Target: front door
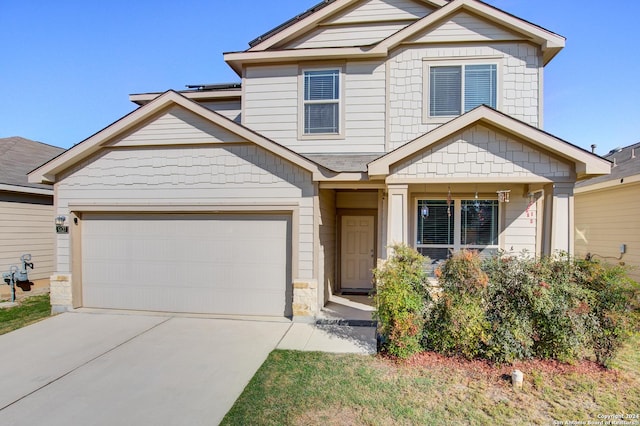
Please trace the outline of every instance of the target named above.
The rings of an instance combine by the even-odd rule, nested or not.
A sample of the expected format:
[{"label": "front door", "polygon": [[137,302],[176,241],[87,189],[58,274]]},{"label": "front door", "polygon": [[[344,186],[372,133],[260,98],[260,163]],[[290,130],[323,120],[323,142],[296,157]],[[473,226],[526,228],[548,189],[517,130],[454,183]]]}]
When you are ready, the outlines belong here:
[{"label": "front door", "polygon": [[373,285],[372,281],[373,275],[372,271],[374,267],[374,216],[342,216],[341,249],[341,290],[363,290],[367,291],[372,289]]}]

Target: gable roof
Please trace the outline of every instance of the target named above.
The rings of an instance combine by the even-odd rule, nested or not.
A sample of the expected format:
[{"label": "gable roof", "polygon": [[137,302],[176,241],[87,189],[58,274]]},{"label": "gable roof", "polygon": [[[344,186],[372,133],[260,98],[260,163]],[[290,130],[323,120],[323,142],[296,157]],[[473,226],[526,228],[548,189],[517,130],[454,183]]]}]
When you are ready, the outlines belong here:
[{"label": "gable roof", "polygon": [[35,183],[30,183],[27,178],[27,175],[30,171],[64,152],[63,148],[56,147],[39,142],[19,137],[0,138],[0,189],[33,193],[34,192],[40,193],[40,191],[33,191],[30,189],[46,189],[47,193],[51,190],[51,186]]},{"label": "gable roof", "polygon": [[369,176],[387,176],[392,165],[412,156],[430,146],[439,142],[464,129],[477,124],[488,125],[522,140],[575,164],[578,179],[594,175],[601,175],[610,173],[610,162],[590,152],[569,143],[550,134],[489,107],[482,105],[417,138],[376,160],[368,164]]},{"label": "gable roof", "polygon": [[[283,38],[298,35],[308,31],[310,26],[314,26],[321,21],[354,5],[362,0],[324,0],[302,13],[292,18],[251,41],[248,43],[250,47],[249,50],[264,50],[269,48],[280,42]],[[441,7],[448,3],[449,0],[413,0],[419,3],[423,3],[437,7]],[[287,34],[283,35],[284,30],[288,30]],[[331,5],[330,9],[326,8]]]},{"label": "gable roof", "polygon": [[611,183],[615,184],[627,182],[631,183],[631,177],[635,181],[640,181],[640,142],[622,148],[614,149],[602,157],[612,162],[611,174],[592,178],[578,183],[575,187],[586,189],[593,186],[597,186],[601,184]]},{"label": "gable roof", "polygon": [[565,38],[559,35],[478,0],[460,0],[429,2],[433,4],[438,3],[440,8],[372,46],[268,50],[283,40],[304,34],[314,29],[320,22],[354,4],[358,0],[336,0],[271,35],[265,40],[242,52],[229,52],[224,54],[225,61],[240,75],[244,64],[258,63],[267,61],[274,62],[288,62],[298,60],[386,58],[392,49],[437,25],[461,11],[469,12],[516,33],[521,34],[524,38],[541,46],[545,65],[565,46]]},{"label": "gable roof", "polygon": [[310,172],[316,177],[322,175],[325,171],[317,164],[279,144],[233,121],[190,100],[174,91],[170,90],[143,106],[135,110],[109,126],[73,147],[64,153],[29,173],[29,182],[36,183],[54,183],[57,175],[109,145],[113,140],[138,127],[155,116],[173,106],[179,106],[238,136],[246,141],[251,142],[292,163]]}]

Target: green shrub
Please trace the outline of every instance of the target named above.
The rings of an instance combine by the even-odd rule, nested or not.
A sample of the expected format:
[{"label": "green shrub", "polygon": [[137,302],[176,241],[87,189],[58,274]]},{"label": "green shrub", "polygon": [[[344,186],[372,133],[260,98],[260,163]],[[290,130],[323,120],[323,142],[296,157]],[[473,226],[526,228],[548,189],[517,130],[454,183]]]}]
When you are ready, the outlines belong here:
[{"label": "green shrub", "polygon": [[550,257],[506,256],[503,252],[482,262],[477,252],[461,251],[445,261],[436,271],[443,293],[429,312],[425,327],[423,344],[425,348],[450,355],[460,355],[469,358],[480,357],[501,363],[530,358],[548,358],[569,362],[591,355],[600,363],[605,364],[615,356],[633,326],[637,326],[633,313],[638,311],[638,285],[627,278],[624,268],[569,258],[566,254]]},{"label": "green shrub", "polygon": [[404,245],[396,245],[392,247],[393,254],[381,267],[374,270],[377,287],[377,292],[374,298],[377,306],[375,316],[379,323],[379,331],[383,338],[386,350],[391,354],[402,358],[406,358],[420,351],[421,347],[420,342],[425,319],[425,309],[430,299],[428,288],[426,270],[429,260],[421,255],[416,251]]},{"label": "green shrub", "polygon": [[477,252],[464,250],[456,253],[436,269],[435,274],[443,291],[430,310],[424,333],[423,344],[425,348],[449,355],[460,355],[469,359],[477,357],[483,353],[485,343],[489,340],[490,325],[486,318],[486,296],[488,277],[481,268],[481,260]]},{"label": "green shrub", "polygon": [[468,359],[476,358],[483,353],[485,345],[489,338],[490,325],[486,318],[482,298],[477,295],[463,294],[451,294],[445,293],[438,300],[433,307],[425,328],[423,343],[426,349],[449,355],[460,355]]}]

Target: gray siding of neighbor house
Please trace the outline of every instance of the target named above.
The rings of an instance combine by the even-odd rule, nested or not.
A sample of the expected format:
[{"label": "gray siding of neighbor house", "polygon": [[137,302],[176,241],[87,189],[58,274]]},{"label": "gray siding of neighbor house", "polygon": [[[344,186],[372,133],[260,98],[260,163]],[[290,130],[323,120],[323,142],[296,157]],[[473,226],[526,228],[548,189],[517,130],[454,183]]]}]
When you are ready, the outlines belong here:
[{"label": "gray siding of neighbor house", "polygon": [[27,271],[31,280],[48,278],[54,270],[54,254],[55,238],[53,196],[40,196],[0,192],[0,272],[7,272],[12,264],[20,267],[20,256],[26,253],[31,254],[35,269]]}]

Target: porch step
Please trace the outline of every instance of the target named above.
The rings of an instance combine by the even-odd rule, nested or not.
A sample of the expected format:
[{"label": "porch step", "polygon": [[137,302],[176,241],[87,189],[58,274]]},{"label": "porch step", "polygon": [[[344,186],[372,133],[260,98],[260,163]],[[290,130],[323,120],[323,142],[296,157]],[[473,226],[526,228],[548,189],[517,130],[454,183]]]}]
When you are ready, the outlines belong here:
[{"label": "porch step", "polygon": [[339,326],[362,327],[377,327],[377,320],[348,319],[326,318],[320,318],[316,320],[316,325],[330,325]]}]

